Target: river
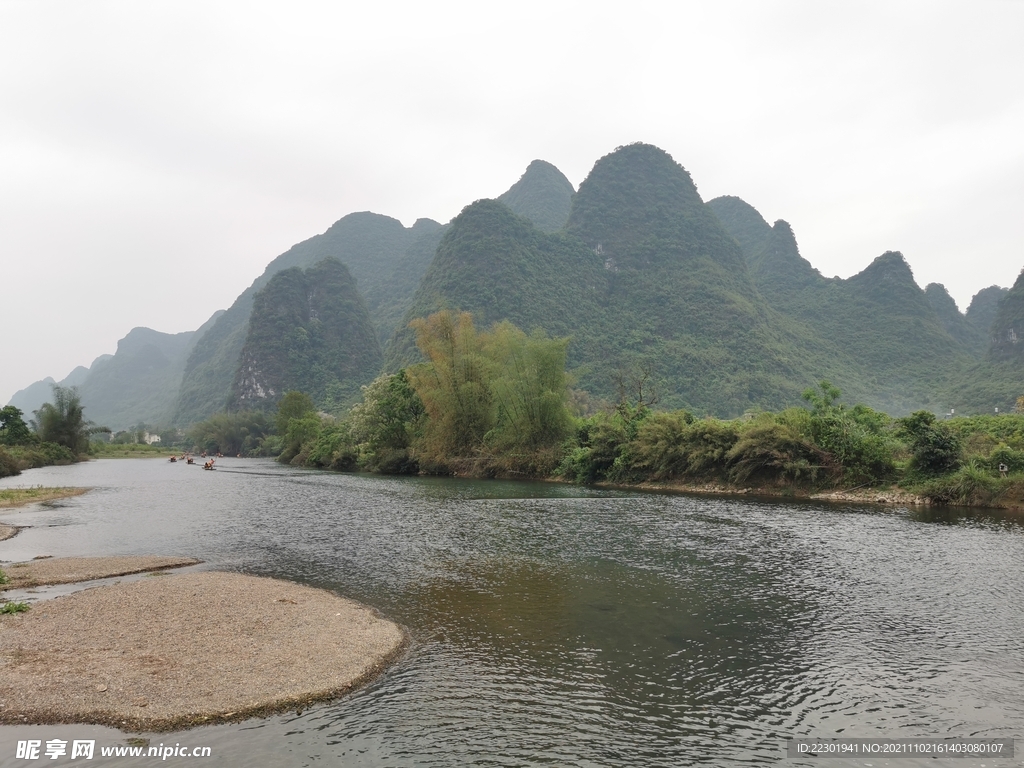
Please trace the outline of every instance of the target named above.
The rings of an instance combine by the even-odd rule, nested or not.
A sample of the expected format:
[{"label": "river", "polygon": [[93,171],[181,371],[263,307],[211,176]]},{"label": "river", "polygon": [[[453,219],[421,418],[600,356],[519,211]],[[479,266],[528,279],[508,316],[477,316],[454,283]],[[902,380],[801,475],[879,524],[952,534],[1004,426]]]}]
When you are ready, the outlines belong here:
[{"label": "river", "polygon": [[[96,726],[0,726],[0,766],[32,765],[14,757],[17,740],[92,737],[99,744],[123,743],[130,736],[170,745],[211,746],[214,764],[258,766],[658,766],[767,764],[816,765],[783,757],[786,737],[1018,737],[1024,730],[1024,529],[1013,515],[961,510],[912,510],[588,489],[555,484],[334,474],[287,468],[265,460],[222,459],[216,472],[160,460],[107,460],[29,471],[0,485],[93,486],[86,495],[0,515],[0,521],[29,527],[0,545],[0,561],[18,561],[41,555],[163,554],[199,557],[210,567],[295,580],[366,602],[409,629],[414,644],[387,674],[354,695],[301,712],[168,734],[126,734]],[[1019,759],[956,760],[953,765],[1017,766]],[[888,760],[831,760],[826,765],[888,765]],[[937,760],[905,758],[890,764],[936,766]],[[138,758],[132,765],[181,763]]]}]

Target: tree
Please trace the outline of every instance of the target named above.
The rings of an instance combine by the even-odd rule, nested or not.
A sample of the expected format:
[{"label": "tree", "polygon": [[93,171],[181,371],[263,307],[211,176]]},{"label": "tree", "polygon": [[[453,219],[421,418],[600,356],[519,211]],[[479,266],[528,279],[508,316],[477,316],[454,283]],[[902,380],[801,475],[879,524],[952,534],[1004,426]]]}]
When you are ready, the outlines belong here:
[{"label": "tree", "polygon": [[370,384],[362,387],[363,401],[352,408],[350,416],[352,437],[358,445],[361,462],[366,469],[392,474],[410,473],[416,471],[418,464],[411,458],[410,449],[413,437],[424,413],[423,404],[410,385],[405,369],[393,375],[383,374]]},{"label": "tree", "polygon": [[946,424],[937,422],[934,414],[927,411],[919,411],[898,420],[900,431],[907,439],[913,455],[911,469],[922,476],[934,476],[954,471],[962,465],[962,445],[960,439]]},{"label": "tree", "polygon": [[54,443],[65,447],[75,453],[87,452],[90,434],[109,430],[103,427],[96,427],[94,423],[84,418],[84,411],[78,391],[76,387],[65,388],[55,384],[53,388],[53,402],[44,404],[40,409],[34,412],[33,426],[42,441]]},{"label": "tree", "polygon": [[290,422],[294,419],[300,419],[315,413],[315,406],[310,396],[300,391],[293,390],[285,393],[279,402],[275,423],[275,430],[278,435],[283,436],[288,434]]},{"label": "tree", "polygon": [[32,438],[31,431],[23,419],[23,412],[15,406],[8,405],[0,409],[0,444],[7,445],[20,445],[30,442]]}]

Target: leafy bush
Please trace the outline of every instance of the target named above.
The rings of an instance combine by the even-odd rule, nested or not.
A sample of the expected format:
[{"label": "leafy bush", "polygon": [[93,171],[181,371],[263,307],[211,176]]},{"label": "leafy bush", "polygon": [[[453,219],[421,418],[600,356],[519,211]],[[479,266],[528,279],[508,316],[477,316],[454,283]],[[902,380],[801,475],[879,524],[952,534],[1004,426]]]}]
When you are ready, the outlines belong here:
[{"label": "leafy bush", "polygon": [[790,426],[766,419],[761,423],[746,429],[726,455],[729,466],[729,478],[738,483],[745,483],[752,479],[773,482],[792,482],[800,480],[814,481],[823,467],[825,457],[821,450],[806,440]]},{"label": "leafy bush", "polygon": [[305,464],[340,471],[351,471],[357,467],[358,452],[352,437],[349,424],[345,422],[324,422],[316,435],[302,450],[305,455]]},{"label": "leafy bush", "polygon": [[962,462],[962,443],[957,434],[947,425],[936,421],[934,414],[926,411],[919,411],[898,420],[899,428],[908,441],[912,454],[910,469],[911,473],[920,477],[933,477],[952,472],[959,468]]},{"label": "leafy bush", "polygon": [[412,455],[411,445],[422,427],[425,410],[422,401],[412,388],[404,369],[395,375],[384,374],[363,388],[363,401],[352,408],[350,415],[352,438],[358,446],[358,462],[363,469],[386,474],[411,474],[418,471],[418,463]]},{"label": "leafy bush", "polygon": [[919,492],[933,503],[942,504],[983,506],[991,503],[999,490],[1000,484],[980,462],[971,461],[952,474],[931,480]]},{"label": "leafy bush", "polygon": [[20,469],[16,460],[3,446],[0,446],[0,478],[5,477],[12,476],[20,474]]},{"label": "leafy bush", "polygon": [[1004,444],[997,447],[989,456],[986,463],[991,471],[999,471],[1000,465],[1005,465],[1010,472],[1020,472],[1024,471],[1024,451],[1012,449]]}]

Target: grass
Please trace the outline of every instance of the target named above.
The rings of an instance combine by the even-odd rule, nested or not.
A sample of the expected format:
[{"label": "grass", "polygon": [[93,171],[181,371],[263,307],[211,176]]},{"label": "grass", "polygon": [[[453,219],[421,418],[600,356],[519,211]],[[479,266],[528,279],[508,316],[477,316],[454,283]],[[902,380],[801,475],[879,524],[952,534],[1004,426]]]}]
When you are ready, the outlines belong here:
[{"label": "grass", "polygon": [[157,444],[149,445],[144,443],[132,444],[113,444],[96,441],[90,444],[90,456],[94,458],[142,458],[169,455],[176,452],[175,449]]},{"label": "grass", "polygon": [[0,614],[14,614],[28,611],[30,608],[29,604],[22,602],[8,602],[0,606]]},{"label": "grass", "polygon": [[90,489],[86,488],[64,487],[49,487],[37,486],[29,488],[0,489],[0,509],[16,507],[36,502],[47,501],[81,495]]}]

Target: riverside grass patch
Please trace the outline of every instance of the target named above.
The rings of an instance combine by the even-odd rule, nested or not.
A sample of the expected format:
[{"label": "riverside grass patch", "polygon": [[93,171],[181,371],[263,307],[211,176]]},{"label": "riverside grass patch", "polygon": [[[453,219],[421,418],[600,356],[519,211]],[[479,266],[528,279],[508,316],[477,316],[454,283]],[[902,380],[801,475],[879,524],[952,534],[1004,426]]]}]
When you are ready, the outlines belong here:
[{"label": "riverside grass patch", "polygon": [[0,508],[7,508],[16,507],[35,502],[49,501],[62,498],[66,498],[83,494],[88,490],[87,488],[67,487],[51,487],[37,486],[28,488],[22,488],[0,489]]}]

